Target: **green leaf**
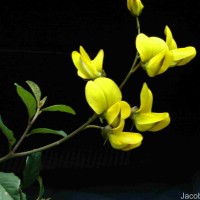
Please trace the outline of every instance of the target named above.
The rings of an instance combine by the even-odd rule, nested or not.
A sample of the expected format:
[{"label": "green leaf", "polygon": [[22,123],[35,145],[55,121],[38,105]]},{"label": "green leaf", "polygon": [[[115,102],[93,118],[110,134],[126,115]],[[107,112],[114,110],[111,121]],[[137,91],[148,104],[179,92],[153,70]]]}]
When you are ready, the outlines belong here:
[{"label": "green leaf", "polygon": [[20,97],[26,106],[28,111],[29,119],[30,119],[34,116],[36,112],[37,106],[36,100],[32,94],[19,85],[15,83],[15,85],[17,88],[17,92]]},{"label": "green leaf", "polygon": [[36,128],[32,130],[31,130],[29,134],[28,135],[36,134],[37,133],[52,134],[60,135],[61,136],[65,137],[68,135],[62,130],[56,130],[45,128]]},{"label": "green leaf", "polygon": [[23,171],[23,178],[22,185],[22,189],[29,187],[31,185],[38,179],[41,167],[41,152],[35,152],[37,153],[33,153],[27,157],[26,161],[26,165]]},{"label": "green leaf", "polygon": [[75,115],[75,111],[69,106],[60,104],[61,105],[55,105],[47,107],[42,109],[42,111],[57,111],[69,113]]},{"label": "green leaf", "polygon": [[44,187],[42,178],[40,176],[38,177],[39,189],[39,195],[37,199],[41,199],[44,194]]},{"label": "green leaf", "polygon": [[41,91],[38,85],[32,81],[28,80],[25,82],[28,84],[32,91],[37,101],[38,105],[39,105],[41,97]]},{"label": "green leaf", "polygon": [[26,199],[26,195],[23,193],[22,192],[20,196],[20,182],[21,182],[19,178],[12,173],[8,173],[0,172],[0,200],[21,200],[21,196],[22,194],[22,199],[24,200]]},{"label": "green leaf", "polygon": [[12,147],[16,142],[16,137],[15,139],[13,131],[8,128],[3,122],[0,114],[0,129],[2,132],[6,137],[8,141],[9,145],[9,149],[10,151]]}]

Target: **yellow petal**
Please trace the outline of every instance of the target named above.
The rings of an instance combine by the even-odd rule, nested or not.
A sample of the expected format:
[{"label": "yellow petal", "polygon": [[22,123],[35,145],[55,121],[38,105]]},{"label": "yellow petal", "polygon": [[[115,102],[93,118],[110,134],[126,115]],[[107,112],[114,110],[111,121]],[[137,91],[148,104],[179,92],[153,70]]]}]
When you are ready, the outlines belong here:
[{"label": "yellow petal", "polygon": [[125,101],[121,101],[119,102],[120,104],[120,111],[121,111],[120,115],[121,119],[126,119],[130,116],[131,112],[131,108],[129,104]]},{"label": "yellow petal", "polygon": [[165,28],[164,32],[166,36],[166,42],[169,49],[170,50],[178,48],[177,47],[177,45],[174,39],[173,40],[173,36],[171,31],[168,26],[165,26]]},{"label": "yellow petal", "polygon": [[136,40],[136,47],[139,54],[142,62],[144,63],[147,62],[153,57],[160,52],[164,50],[168,50],[167,43],[166,45],[165,41],[160,38],[156,37],[149,37],[142,33],[141,33],[137,35]]},{"label": "yellow petal", "polygon": [[97,56],[94,58],[95,59],[91,61],[91,63],[94,67],[95,65],[96,70],[99,72],[101,72],[103,67],[104,52],[102,49],[98,52]]},{"label": "yellow petal", "polygon": [[147,131],[158,131],[164,128],[169,125],[170,122],[169,113],[165,112],[163,113],[141,113],[137,115],[136,115],[134,119],[135,125],[137,129],[138,130],[142,132]]},{"label": "yellow petal", "polygon": [[89,56],[85,50],[81,45],[80,48],[80,53],[76,51],[73,51],[72,54],[72,59],[75,66],[78,70],[78,74],[81,78],[86,79],[94,79],[98,77],[101,77],[102,73],[103,63],[103,59],[104,55],[103,50],[100,50],[94,60],[91,60]]},{"label": "yellow petal", "polygon": [[88,81],[85,88],[85,93],[86,99],[89,105],[97,114],[102,114],[106,109],[107,111],[107,101],[105,97],[104,93],[101,87],[93,81]]},{"label": "yellow petal", "polygon": [[89,79],[94,77],[94,73],[93,75],[92,72],[88,67],[87,60],[84,60],[79,53],[80,52],[74,51],[72,53],[72,60],[74,64],[78,71],[78,75],[82,78],[85,79]]},{"label": "yellow petal", "polygon": [[114,104],[105,112],[104,116],[108,123],[109,124],[111,125],[118,116],[120,112],[120,103],[118,102]]},{"label": "yellow petal", "polygon": [[[108,123],[108,124],[113,125],[114,125],[113,122],[118,118],[120,118],[116,121],[121,120],[123,120],[128,118],[129,117],[131,113],[131,109],[130,105],[126,102],[124,101],[120,101],[114,104],[105,112],[104,116],[106,119]],[[118,126],[118,121],[117,124]],[[116,122],[115,125],[116,127]]]},{"label": "yellow petal", "polygon": [[119,88],[115,82],[111,79],[103,77],[98,77],[100,78],[97,78],[93,81],[88,81],[86,85],[85,91],[86,99],[91,108],[98,114],[102,114],[104,112],[114,104],[119,101],[121,100],[122,96],[121,92]]},{"label": "yellow petal", "polygon": [[171,120],[169,114],[168,117],[167,117],[161,121],[157,123],[150,129],[148,130],[153,132],[161,130],[168,126]]},{"label": "yellow petal", "polygon": [[172,52],[163,50],[151,59],[144,68],[149,76],[152,77],[153,77],[160,74],[165,72],[169,67],[172,64],[173,60],[173,56]]},{"label": "yellow petal", "polygon": [[141,134],[137,133],[125,132],[120,132],[122,133],[114,134],[110,134],[108,139],[111,145],[114,149],[120,149],[125,151],[138,147],[141,143],[143,138]]},{"label": "yellow petal", "polygon": [[119,101],[121,101],[122,97],[121,91],[120,90],[116,83],[111,79],[105,77],[101,77],[99,78],[98,78],[94,80],[95,84],[97,84],[102,90],[105,96],[107,104],[107,109],[111,107],[114,104]]},{"label": "yellow petal", "polygon": [[79,49],[81,56],[88,60],[91,60],[89,56],[85,50],[81,45],[79,48]]},{"label": "yellow petal", "polygon": [[80,56],[79,52],[75,51],[73,51],[71,57],[72,55],[72,59],[73,63],[78,70],[81,69],[80,63],[81,55]]},{"label": "yellow petal", "polygon": [[143,85],[140,95],[140,108],[135,112],[138,113],[142,113],[151,112],[153,101],[153,96],[151,91],[148,87],[146,83],[143,83]]},{"label": "yellow petal", "polygon": [[114,128],[113,127],[111,133],[113,134],[117,134],[122,132],[124,128],[125,124],[125,120],[120,120],[120,122],[118,126]]},{"label": "yellow petal", "polygon": [[157,73],[157,75],[164,73],[170,66],[173,62],[173,55],[171,51],[167,51],[165,55],[165,56],[164,60],[160,69]]},{"label": "yellow petal", "polygon": [[184,65],[191,61],[196,55],[196,49],[194,47],[190,46],[189,47],[181,48],[176,49],[172,50],[171,51],[173,55],[174,63],[171,67],[175,66],[179,66]]},{"label": "yellow petal", "polygon": [[127,151],[134,149],[138,147],[143,143],[141,142],[136,143],[138,144],[132,144],[128,145],[122,149],[120,150]]}]

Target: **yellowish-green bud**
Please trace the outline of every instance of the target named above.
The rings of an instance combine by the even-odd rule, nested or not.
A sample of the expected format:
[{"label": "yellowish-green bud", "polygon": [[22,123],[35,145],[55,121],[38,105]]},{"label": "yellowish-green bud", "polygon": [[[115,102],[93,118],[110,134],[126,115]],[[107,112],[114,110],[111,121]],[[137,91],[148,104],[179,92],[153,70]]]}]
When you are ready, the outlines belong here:
[{"label": "yellowish-green bud", "polygon": [[131,14],[135,16],[139,16],[141,13],[144,7],[141,1],[139,0],[127,0],[127,7]]}]

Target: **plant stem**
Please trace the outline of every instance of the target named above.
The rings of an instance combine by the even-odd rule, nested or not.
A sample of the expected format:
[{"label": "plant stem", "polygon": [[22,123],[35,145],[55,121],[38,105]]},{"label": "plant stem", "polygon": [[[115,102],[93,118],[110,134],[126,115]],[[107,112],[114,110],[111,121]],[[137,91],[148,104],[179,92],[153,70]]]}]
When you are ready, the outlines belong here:
[{"label": "plant stem", "polygon": [[30,129],[36,120],[37,118],[41,113],[40,109],[38,108],[32,120],[28,122],[28,124],[24,132],[21,137],[17,143],[14,147],[12,151],[14,154],[18,148],[23,141],[27,135]]},{"label": "plant stem", "polygon": [[136,16],[136,21],[138,33],[139,35],[141,31],[140,28],[140,23],[139,18],[140,17]]},{"label": "plant stem", "polygon": [[93,116],[88,119],[85,123],[75,130],[68,135],[68,136],[57,141],[49,144],[42,147],[37,148],[32,150],[16,153],[13,152],[1,158],[0,159],[0,163],[6,160],[16,157],[20,157],[29,155],[36,152],[40,152],[54,147],[59,145],[64,142],[68,140],[74,136],[85,128],[99,116],[95,113],[94,112]]},{"label": "plant stem", "polygon": [[130,70],[125,78],[119,87],[121,90],[125,84],[134,72],[138,69],[141,64],[141,62],[139,62],[136,66],[137,61],[139,57],[139,56],[138,52],[137,52],[133,63]]},{"label": "plant stem", "polygon": [[[125,84],[134,72],[138,69],[141,64],[141,63],[140,61],[137,65],[137,62],[139,58],[139,54],[140,53],[136,52],[136,56],[135,57],[132,65],[130,69],[130,70],[127,75],[123,81],[120,86],[120,89],[122,89]],[[136,22],[137,26],[138,34],[140,34],[140,26],[139,17],[136,16]]]},{"label": "plant stem", "polygon": [[12,158],[16,157],[15,155],[17,154],[15,153],[16,151],[19,147],[27,135],[30,129],[38,117],[41,113],[40,109],[38,108],[36,111],[36,112],[33,118],[31,119],[33,120],[29,120],[28,123],[28,124],[24,132],[21,137],[18,141],[17,143],[11,151],[6,155],[0,158],[0,163]]},{"label": "plant stem", "polygon": [[85,127],[85,129],[92,128],[100,129],[100,131],[103,127],[95,125],[89,125]]}]

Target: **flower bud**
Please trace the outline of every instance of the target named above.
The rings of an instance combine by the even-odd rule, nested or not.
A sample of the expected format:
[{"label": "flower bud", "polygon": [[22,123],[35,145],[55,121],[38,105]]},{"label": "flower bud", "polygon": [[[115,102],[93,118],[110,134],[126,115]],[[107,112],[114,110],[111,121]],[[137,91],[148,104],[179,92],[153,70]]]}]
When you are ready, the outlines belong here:
[{"label": "flower bud", "polygon": [[142,10],[144,7],[141,1],[139,0],[127,0],[127,5],[128,9],[132,15],[137,16],[139,16],[141,14]]}]

